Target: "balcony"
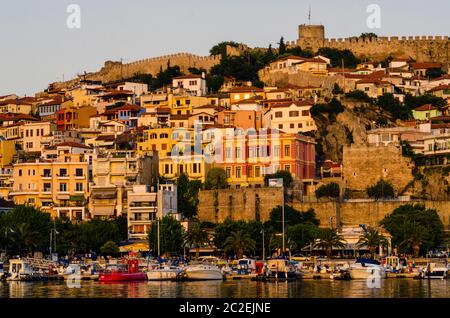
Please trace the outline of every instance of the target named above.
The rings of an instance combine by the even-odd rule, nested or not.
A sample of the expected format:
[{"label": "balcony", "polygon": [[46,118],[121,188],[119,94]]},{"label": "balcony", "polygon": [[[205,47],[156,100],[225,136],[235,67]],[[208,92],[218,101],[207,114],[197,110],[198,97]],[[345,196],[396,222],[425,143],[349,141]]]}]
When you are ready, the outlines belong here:
[{"label": "balcony", "polygon": [[66,179],[66,180],[70,179],[70,176],[67,174],[57,174],[57,178],[60,179]]},{"label": "balcony", "polygon": [[45,175],[41,175],[41,178],[44,180],[48,180],[52,178],[52,175],[50,174],[43,174]]}]

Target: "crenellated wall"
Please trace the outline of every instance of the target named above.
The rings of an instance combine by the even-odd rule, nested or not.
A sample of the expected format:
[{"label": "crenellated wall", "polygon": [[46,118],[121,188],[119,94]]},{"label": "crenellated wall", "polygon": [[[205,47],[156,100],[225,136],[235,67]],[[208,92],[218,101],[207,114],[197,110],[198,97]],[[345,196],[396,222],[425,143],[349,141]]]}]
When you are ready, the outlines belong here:
[{"label": "crenellated wall", "polygon": [[[163,70],[167,68],[169,61],[172,66],[176,65],[179,66],[182,72],[187,73],[189,67],[203,68],[208,70],[215,65],[219,64],[221,57],[217,55],[213,56],[200,56],[188,53],[176,53],[178,54],[173,54],[140,60],[131,63],[123,64],[121,62],[107,61],[104,66],[100,71],[93,73],[86,74],[86,80],[99,80],[105,83],[112,82],[131,77],[138,73],[143,74],[149,74],[156,75],[162,67]],[[69,87],[78,83],[78,78],[64,83],[57,83],[55,87]]]},{"label": "crenellated wall", "polygon": [[410,36],[370,37],[330,38],[328,39],[321,36],[304,36],[310,28],[315,26],[304,26],[299,26],[299,37],[297,41],[287,42],[289,46],[299,45],[303,49],[309,49],[316,52],[319,48],[326,47],[341,49],[348,49],[354,52],[354,54],[375,59],[383,59],[390,54],[395,57],[402,58],[412,58],[418,61],[438,61],[444,63],[449,61],[449,36]]}]

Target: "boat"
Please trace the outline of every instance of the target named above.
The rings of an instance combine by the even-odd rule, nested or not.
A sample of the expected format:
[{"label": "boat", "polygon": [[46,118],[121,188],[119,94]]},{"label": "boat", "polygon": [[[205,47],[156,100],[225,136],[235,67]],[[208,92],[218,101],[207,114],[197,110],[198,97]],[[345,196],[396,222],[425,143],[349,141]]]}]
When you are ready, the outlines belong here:
[{"label": "boat", "polygon": [[181,269],[175,266],[153,266],[152,268],[147,271],[147,279],[150,281],[161,281],[172,280],[176,280],[178,276],[182,271]]},{"label": "boat", "polygon": [[365,279],[378,277],[379,278],[386,278],[386,273],[384,268],[381,263],[375,260],[367,259],[357,259],[348,269],[351,279]]},{"label": "boat", "polygon": [[128,260],[126,263],[110,264],[107,265],[104,272],[100,273],[98,280],[101,282],[112,282],[135,281],[142,281],[147,280],[147,276],[145,272],[138,271],[139,265],[138,260]]},{"label": "boat", "polygon": [[419,274],[419,278],[422,279],[446,279],[448,276],[448,269],[445,265],[437,266],[436,263],[428,263],[426,268],[425,270],[420,272]]},{"label": "boat", "polygon": [[301,278],[301,274],[296,268],[294,264],[285,259],[271,259],[267,261],[267,266],[262,274],[258,275],[254,280],[270,281],[274,280],[275,281],[287,281],[296,280]]},{"label": "boat", "polygon": [[224,280],[224,275],[222,271],[219,267],[215,265],[203,264],[196,264],[190,265],[184,268],[181,275],[187,280]]}]

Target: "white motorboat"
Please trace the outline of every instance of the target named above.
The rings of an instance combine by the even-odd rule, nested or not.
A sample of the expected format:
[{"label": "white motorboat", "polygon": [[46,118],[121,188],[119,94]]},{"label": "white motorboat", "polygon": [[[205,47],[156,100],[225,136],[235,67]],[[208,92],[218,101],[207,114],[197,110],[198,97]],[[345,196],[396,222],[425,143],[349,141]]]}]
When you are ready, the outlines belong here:
[{"label": "white motorboat", "polygon": [[181,272],[181,269],[177,267],[171,266],[166,266],[164,267],[155,267],[147,271],[147,277],[149,281],[158,281],[175,280]]},{"label": "white motorboat", "polygon": [[447,267],[443,265],[439,266],[435,263],[428,263],[425,271],[421,271],[419,275],[419,278],[424,279],[447,279],[448,269]]},{"label": "white motorboat", "polygon": [[384,268],[378,261],[367,259],[357,259],[355,263],[351,264],[348,269],[351,279],[358,279],[379,278],[383,279],[386,278],[386,273]]},{"label": "white motorboat", "polygon": [[197,264],[195,265],[190,265],[186,267],[183,271],[184,277],[188,280],[224,280],[224,275],[222,271],[219,267],[215,265],[203,264]]}]

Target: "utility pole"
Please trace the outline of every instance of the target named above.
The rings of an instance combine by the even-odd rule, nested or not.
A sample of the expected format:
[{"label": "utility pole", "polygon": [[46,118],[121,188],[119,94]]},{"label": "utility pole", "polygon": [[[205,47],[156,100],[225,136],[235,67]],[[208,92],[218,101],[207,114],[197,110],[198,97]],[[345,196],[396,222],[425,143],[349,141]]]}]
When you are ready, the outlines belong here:
[{"label": "utility pole", "polygon": [[262,252],[262,259],[264,263],[265,259],[265,232],[263,227],[262,232],[262,245],[263,243],[262,247],[263,251]]}]

